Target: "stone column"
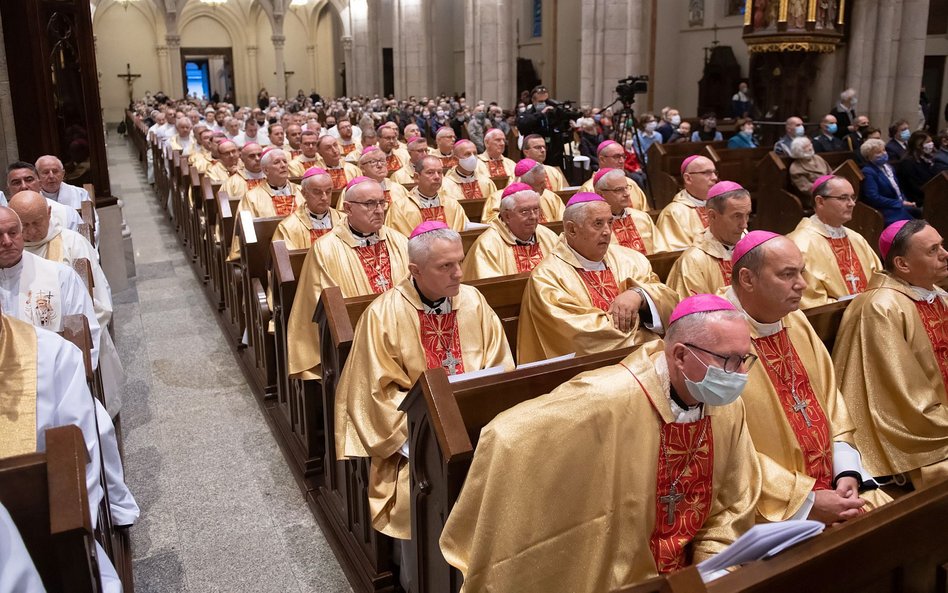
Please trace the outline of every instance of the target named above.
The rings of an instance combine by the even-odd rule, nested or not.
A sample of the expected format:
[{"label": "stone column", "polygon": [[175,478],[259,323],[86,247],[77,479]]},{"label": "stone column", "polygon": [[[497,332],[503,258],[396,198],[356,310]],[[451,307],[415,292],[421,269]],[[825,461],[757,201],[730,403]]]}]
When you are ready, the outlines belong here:
[{"label": "stone column", "polygon": [[349,96],[378,94],[382,93],[381,74],[381,51],[378,32],[381,25],[378,21],[379,0],[351,0],[349,9],[351,40],[351,50],[346,51],[346,66],[347,90]]},{"label": "stone column", "polygon": [[612,102],[617,81],[631,74],[647,74],[647,62],[645,49],[647,45],[647,31],[643,28],[645,13],[644,0],[629,0],[625,2],[615,2],[611,0],[582,0],[581,80],[580,93],[580,103],[602,106]]},{"label": "stone column", "polygon": [[260,82],[261,78],[259,69],[259,65],[257,57],[258,47],[254,45],[249,45],[246,47],[248,59],[250,66],[248,70],[251,77],[249,88],[251,89],[253,97],[256,98],[256,94],[261,86]]},{"label": "stone column", "polygon": [[511,107],[516,106],[516,72],[515,19],[510,17],[518,9],[519,3],[515,0],[465,0],[465,93],[472,105],[475,100],[497,101],[500,106]]},{"label": "stone column", "polygon": [[[892,116],[893,120],[903,118],[910,122],[911,129],[915,130],[919,117],[919,96],[922,80],[927,32],[927,17],[930,6],[929,0],[902,0],[902,7],[900,40],[894,74]],[[936,110],[942,106],[935,106]]]},{"label": "stone column", "polygon": [[352,96],[352,79],[354,67],[354,59],[352,53],[353,41],[351,36],[343,35],[341,39],[343,50],[343,58],[345,69],[345,74],[343,87],[342,91],[345,96]]},{"label": "stone column", "polygon": [[433,83],[433,59],[429,36],[429,13],[432,9],[428,0],[394,0],[393,38],[394,42],[393,54],[394,68],[394,89],[396,97],[419,96],[430,96],[435,91]]},{"label": "stone column", "polygon": [[180,51],[181,41],[180,35],[174,34],[166,35],[168,69],[170,74],[169,83],[171,88],[165,92],[171,97],[178,97],[184,94],[184,88],[183,70]]},{"label": "stone column", "polygon": [[307,45],[306,48],[307,58],[307,62],[310,72],[311,88],[318,88],[318,66],[316,58],[316,45]]},{"label": "stone column", "polygon": [[170,77],[170,73],[168,69],[168,47],[165,45],[160,45],[156,47],[156,52],[158,57],[159,69],[159,80],[160,90],[164,91],[169,97],[174,96],[169,85]]},{"label": "stone column", "polygon": [[271,38],[274,48],[275,70],[275,76],[277,87],[277,93],[284,98],[287,98],[288,91],[286,82],[284,56],[285,36],[281,34],[280,35],[274,34]]}]

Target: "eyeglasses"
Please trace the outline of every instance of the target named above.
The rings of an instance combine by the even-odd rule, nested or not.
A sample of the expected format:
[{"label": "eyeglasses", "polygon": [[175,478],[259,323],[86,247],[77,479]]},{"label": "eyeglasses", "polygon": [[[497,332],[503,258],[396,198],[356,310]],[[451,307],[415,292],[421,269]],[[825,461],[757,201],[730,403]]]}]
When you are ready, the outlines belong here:
[{"label": "eyeglasses", "polygon": [[621,194],[627,194],[631,192],[627,184],[622,187],[618,188],[602,188],[598,191],[605,192]]},{"label": "eyeglasses", "polygon": [[687,172],[690,174],[693,174],[710,176],[712,175],[717,176],[718,174],[718,170],[714,169],[710,170],[700,171]]},{"label": "eyeglasses", "polygon": [[703,352],[715,357],[723,362],[723,370],[727,373],[732,373],[737,372],[742,368],[749,372],[758,359],[757,355],[750,353],[743,356],[723,356],[708,350],[689,343],[683,343],[686,347]]},{"label": "eyeglasses", "polygon": [[836,196],[830,195],[826,195],[820,196],[826,199],[831,199],[855,203],[857,200],[857,196],[853,194],[844,194]]},{"label": "eyeglasses", "polygon": [[535,208],[526,208],[515,210],[516,214],[520,216],[525,217],[534,214],[539,214],[541,210],[538,206]]},{"label": "eyeglasses", "polygon": [[362,165],[367,166],[386,165],[388,161],[384,160],[367,160],[362,162]]},{"label": "eyeglasses", "polygon": [[369,201],[365,202],[351,201],[347,201],[347,203],[358,204],[370,211],[380,208],[384,211],[389,208],[389,202],[384,200],[379,201]]}]

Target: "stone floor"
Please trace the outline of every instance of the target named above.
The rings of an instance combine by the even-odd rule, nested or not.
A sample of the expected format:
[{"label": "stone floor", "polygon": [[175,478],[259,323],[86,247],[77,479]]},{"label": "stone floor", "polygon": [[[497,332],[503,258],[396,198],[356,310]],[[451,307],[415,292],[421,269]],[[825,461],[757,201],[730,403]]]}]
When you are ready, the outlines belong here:
[{"label": "stone floor", "polygon": [[136,593],[347,592],[351,589],[303,498],[206,299],[144,175],[143,169],[126,141],[111,132],[108,156],[113,194],[124,199],[124,216],[131,230],[137,277],[130,279],[130,289],[114,295],[116,342],[129,378],[122,417],[127,482],[142,508],[141,520],[132,528]]}]

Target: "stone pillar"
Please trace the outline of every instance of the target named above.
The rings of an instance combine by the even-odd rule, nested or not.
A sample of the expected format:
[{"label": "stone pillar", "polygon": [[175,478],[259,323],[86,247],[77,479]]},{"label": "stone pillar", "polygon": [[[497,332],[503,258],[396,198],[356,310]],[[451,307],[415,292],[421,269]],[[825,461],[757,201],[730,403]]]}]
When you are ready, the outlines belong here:
[{"label": "stone pillar", "polygon": [[381,25],[378,21],[379,0],[350,0],[349,10],[351,39],[350,39],[351,49],[346,51],[346,69],[347,91],[348,96],[361,95],[369,96],[382,93],[381,74],[381,51],[378,32]]},{"label": "stone pillar", "polygon": [[418,96],[429,96],[435,92],[433,81],[433,58],[431,46],[429,42],[429,14],[432,9],[428,0],[394,0],[393,37],[394,85],[395,97]]},{"label": "stone pillar", "polygon": [[159,82],[160,90],[164,91],[169,96],[174,96],[169,85],[170,77],[170,73],[168,69],[168,47],[165,45],[160,45],[156,47],[156,52],[158,57],[159,69]]},{"label": "stone pillar", "polygon": [[256,94],[261,86],[261,78],[259,69],[259,65],[257,57],[258,47],[254,45],[249,45],[246,47],[248,59],[250,65],[249,72],[251,78],[249,87],[253,93],[253,97],[256,98]]},{"label": "stone pillar", "polygon": [[926,44],[928,15],[930,7],[930,0],[903,0],[902,5],[900,40],[894,74],[892,116],[893,120],[903,118],[910,122],[911,129],[915,130],[919,119],[919,96],[922,80]]},{"label": "stone pillar", "polygon": [[278,92],[283,98],[287,98],[288,93],[285,72],[284,52],[285,40],[285,36],[281,34],[274,34],[271,38],[274,48],[275,70],[275,76]]},{"label": "stone pillar", "polygon": [[474,100],[497,101],[500,106],[511,107],[516,106],[516,70],[515,19],[510,17],[519,7],[517,0],[465,0],[465,93],[472,105]]},{"label": "stone pillar", "polygon": [[342,94],[346,96],[352,96],[351,87],[352,89],[352,80],[354,65],[354,61],[352,53],[353,41],[351,36],[345,35],[341,37],[343,50],[343,58],[345,70],[345,75],[343,79],[343,83]]},{"label": "stone pillar", "polygon": [[174,34],[166,35],[168,70],[170,75],[169,80],[170,89],[165,92],[171,97],[178,97],[183,95],[185,91],[180,49],[181,43],[180,35]]},{"label": "stone pillar", "polygon": [[646,48],[648,43],[647,32],[643,29],[645,12],[644,0],[629,0],[625,2],[615,2],[611,0],[582,0],[581,80],[580,103],[602,106],[612,102],[617,81],[631,74],[647,74]]},{"label": "stone pillar", "polygon": [[316,58],[316,45],[306,45],[307,63],[309,68],[311,84],[309,86],[312,88],[318,88],[318,66]]}]

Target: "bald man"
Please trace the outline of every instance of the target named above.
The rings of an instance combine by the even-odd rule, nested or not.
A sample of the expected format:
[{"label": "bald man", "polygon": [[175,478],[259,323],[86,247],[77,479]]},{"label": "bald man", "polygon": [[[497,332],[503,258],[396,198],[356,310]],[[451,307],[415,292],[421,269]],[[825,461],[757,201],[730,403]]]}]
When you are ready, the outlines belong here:
[{"label": "bald man", "polygon": [[444,175],[444,185],[451,196],[458,200],[471,199],[485,199],[498,190],[490,177],[484,174],[478,164],[477,149],[474,143],[468,140],[460,140],[454,146],[453,153],[458,163]]},{"label": "bald man", "polygon": [[255,143],[248,143],[240,150],[239,155],[242,165],[235,174],[230,175],[222,185],[221,190],[233,199],[242,200],[250,190],[265,182],[265,177],[261,165],[262,147]]},{"label": "bald man", "polygon": [[219,160],[208,168],[207,174],[213,182],[222,184],[231,176],[235,174],[239,171],[240,157],[240,150],[234,142],[230,140],[224,140],[218,143],[218,150]]},{"label": "bald man", "polygon": [[505,156],[507,144],[504,132],[498,128],[492,128],[485,133],[484,138],[485,151],[478,155],[482,174],[490,178],[507,177],[511,179],[514,175],[515,162]]},{"label": "bald man", "polygon": [[702,156],[691,156],[684,161],[681,169],[684,187],[662,211],[657,221],[657,228],[664,238],[669,250],[679,250],[689,248],[709,225],[706,201],[708,192],[718,181],[716,166],[710,159]]},{"label": "bald man", "polygon": [[[21,191],[28,190],[35,192],[42,192],[42,186],[38,171],[33,164],[21,161],[17,161],[8,165],[7,182],[7,188],[11,196]],[[47,197],[47,201],[52,209],[52,216],[65,228],[76,231],[82,220],[76,209],[66,204],[62,204],[56,200]]]},{"label": "bald man", "polygon": [[[87,191],[83,188],[64,183],[64,166],[60,159],[52,155],[45,155],[38,158],[35,164],[40,182],[40,193],[46,198],[78,211],[82,206],[82,202],[90,202],[94,205],[94,201]],[[95,226],[95,239],[97,245],[100,235],[100,228],[98,212],[93,209]]]}]

